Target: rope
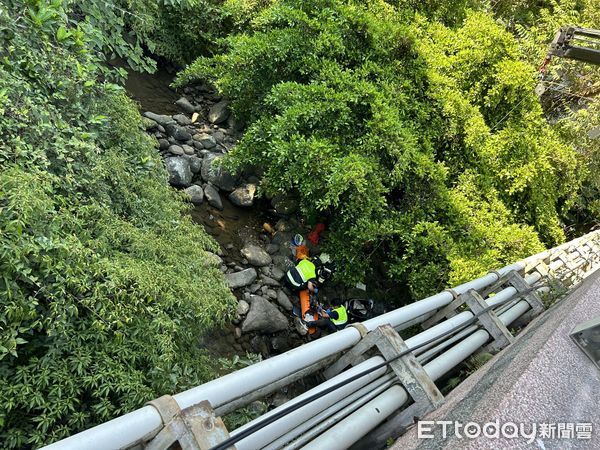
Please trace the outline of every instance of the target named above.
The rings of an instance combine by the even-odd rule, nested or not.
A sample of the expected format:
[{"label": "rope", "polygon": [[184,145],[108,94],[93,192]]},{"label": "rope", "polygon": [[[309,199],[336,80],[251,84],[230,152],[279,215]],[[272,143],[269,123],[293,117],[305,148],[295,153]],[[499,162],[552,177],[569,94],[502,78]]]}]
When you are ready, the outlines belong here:
[{"label": "rope", "polygon": [[490,130],[491,131],[495,131],[498,126],[499,125],[519,106],[524,102],[527,97],[522,97],[520,101],[496,123]]}]

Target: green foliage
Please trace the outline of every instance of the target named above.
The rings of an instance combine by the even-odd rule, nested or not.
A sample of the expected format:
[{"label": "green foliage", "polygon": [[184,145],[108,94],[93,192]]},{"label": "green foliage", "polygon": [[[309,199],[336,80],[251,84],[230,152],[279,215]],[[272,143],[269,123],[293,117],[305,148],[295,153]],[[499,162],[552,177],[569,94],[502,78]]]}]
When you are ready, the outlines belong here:
[{"label": "green foliage", "polygon": [[262,361],[262,356],[259,354],[251,353],[247,352],[245,358],[235,354],[232,358],[219,358],[218,362],[224,374],[226,374]]},{"label": "green foliage", "polygon": [[582,186],[568,214],[569,223],[573,223],[575,227],[581,226],[585,229],[600,223],[600,138],[592,138],[600,127],[600,100],[586,102],[586,107],[573,112],[569,115],[556,123],[555,128],[564,140],[575,143],[578,156],[581,161],[582,168],[578,174],[582,180]]},{"label": "green foliage", "polygon": [[[260,401],[256,401],[245,407],[240,408],[224,416],[223,420],[228,430],[232,431],[240,427],[267,412],[267,404]],[[247,353],[245,358],[236,355],[231,358],[219,358],[218,362],[221,368],[221,371],[225,374],[247,367],[262,360],[261,354]]]},{"label": "green foliage", "polygon": [[457,184],[450,192],[450,205],[449,220],[455,245],[450,252],[451,267],[449,281],[452,286],[474,279],[488,272],[491,267],[501,267],[519,260],[524,256],[542,252],[544,248],[531,227],[515,223],[511,217],[511,212],[500,199],[497,190],[483,182],[482,178],[466,172],[459,177]]},{"label": "green foliage", "polygon": [[566,146],[544,121],[542,110],[534,94],[535,68],[522,60],[517,40],[487,13],[463,11],[465,20],[453,29],[436,22],[439,7],[430,2],[419,9],[430,17],[415,14],[409,4],[399,3],[320,0],[304,1],[282,0],[261,11],[251,22],[249,31],[229,36],[227,51],[210,58],[199,58],[180,74],[177,85],[209,79],[231,100],[236,114],[251,123],[240,144],[230,153],[227,163],[234,170],[248,165],[265,168],[261,188],[266,194],[296,193],[304,215],[311,220],[326,217],[331,224],[326,247],[338,259],[342,277],[349,281],[361,278],[375,261],[384,262],[389,275],[406,284],[415,298],[434,292],[448,284],[463,281],[542,249],[537,233],[550,245],[564,240],[559,215],[575,201],[579,163],[571,147]]},{"label": "green foliage", "polygon": [[228,34],[234,31],[241,31],[247,28],[254,18],[263,10],[273,4],[276,0],[225,0],[222,4],[221,9],[222,13],[228,17],[231,27],[228,31]]},{"label": "green foliage", "polygon": [[480,369],[489,361],[494,357],[491,353],[483,352],[472,356],[464,364],[464,368],[455,376],[449,379],[446,384],[442,390],[446,393],[455,388],[465,379]]},{"label": "green foliage", "polygon": [[480,7],[482,2],[478,0],[423,0],[419,1],[411,0],[387,0],[391,3],[403,9],[408,9],[413,10],[431,19],[449,26],[453,26],[461,23],[470,9],[474,9]]},{"label": "green foliage", "polygon": [[[600,183],[600,172],[598,168],[598,141],[589,138],[588,133],[598,124],[598,94],[600,90],[600,66],[559,58],[553,58],[548,66],[548,71],[544,78],[545,91],[541,98],[546,114],[563,141],[576,148],[580,163],[580,168],[577,174],[581,188],[574,199],[563,206],[566,220],[578,231],[589,229],[600,217],[600,205],[598,201],[598,187]],[[524,58],[538,65],[548,52],[549,44],[560,27],[571,25],[600,29],[600,10],[595,0],[569,0],[560,2],[552,0],[547,2],[542,2],[535,16],[514,24],[514,31],[518,39],[521,52]],[[515,20],[510,15],[503,12],[500,16],[509,23]],[[586,47],[590,43],[581,43]]]},{"label": "green foliage", "polygon": [[167,185],[167,175],[149,139],[143,131],[140,117],[131,101],[115,86],[99,81],[105,71],[86,25],[72,22],[77,13],[66,3],[18,2],[0,2],[0,289],[0,441],[2,448],[35,448],[140,407],[146,400],[199,384],[214,375],[204,352],[196,345],[203,333],[227,319],[234,301],[217,267],[216,244],[184,215],[186,206]]},{"label": "green foliage", "polygon": [[545,122],[541,108],[533,91],[535,80],[533,67],[515,59],[519,56],[517,44],[512,36],[485,14],[477,13],[469,16],[462,28],[455,31],[435,25],[426,28],[430,37],[422,35],[422,52],[435,70],[430,74],[432,96],[437,100],[444,113],[450,117],[443,145],[448,148],[457,173],[474,166],[492,182],[511,212],[516,215],[518,221],[533,225],[546,243],[553,245],[565,239],[559,220],[561,210],[572,203],[580,182],[578,175],[579,166],[572,148],[565,145]]},{"label": "green foliage", "polygon": [[184,64],[189,62],[199,55],[208,53],[214,50],[219,39],[224,31],[228,29],[227,16],[220,6],[222,0],[173,0],[161,2],[150,0],[122,0],[122,7],[135,12],[126,17],[127,23],[134,35],[144,42],[151,52],[179,64]]},{"label": "green foliage", "polygon": [[228,430],[234,430],[263,415],[268,411],[268,405],[265,403],[260,401],[256,401],[245,407],[239,409],[224,416],[223,419],[225,425]]},{"label": "green foliage", "polygon": [[184,65],[191,62],[200,55],[214,54],[223,48],[224,38],[231,32],[246,29],[253,17],[270,4],[274,0],[171,0],[160,2],[152,0],[123,0],[117,3],[121,8],[111,4],[110,8],[116,8],[120,11],[126,10],[134,12],[123,16],[130,35],[143,44],[153,53],[177,64]]},{"label": "green foliage", "polygon": [[[437,292],[444,289],[447,280],[451,269],[451,263],[448,250],[453,246],[453,241],[447,230],[438,222],[418,222],[408,231],[400,234],[399,239],[389,245],[393,250],[389,263],[391,266],[389,271],[391,276],[401,280],[405,280],[410,290],[412,297],[418,299]],[[419,266],[419,271],[414,269]]]},{"label": "green foliage", "polygon": [[[144,53],[143,45],[152,45],[143,34],[129,33],[129,19],[137,15],[128,11],[130,5],[123,2],[108,2],[101,0],[80,0],[76,2],[70,2],[70,7],[67,11],[72,20],[76,23],[78,28],[85,36],[88,49],[104,56],[109,60],[119,58],[125,61],[130,68],[137,71],[153,72],[156,68],[156,62]],[[57,31],[57,39],[60,43],[62,36],[68,37],[70,30],[60,27]]]}]

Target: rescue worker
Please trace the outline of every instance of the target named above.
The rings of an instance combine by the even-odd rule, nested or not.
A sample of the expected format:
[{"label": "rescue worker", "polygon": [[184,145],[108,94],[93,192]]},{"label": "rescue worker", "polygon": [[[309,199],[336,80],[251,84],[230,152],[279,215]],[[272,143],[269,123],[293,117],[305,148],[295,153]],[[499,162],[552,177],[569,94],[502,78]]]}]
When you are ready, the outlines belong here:
[{"label": "rescue worker", "polygon": [[348,316],[347,311],[343,303],[340,299],[334,299],[332,302],[331,308],[320,312],[321,318],[315,321],[306,322],[307,328],[316,327],[330,332],[335,332],[344,328],[348,322]]},{"label": "rescue worker", "polygon": [[294,268],[291,269],[287,272],[284,280],[286,285],[293,291],[302,291],[307,289],[311,294],[315,294],[318,292],[317,269],[315,264],[309,258],[305,258],[299,260]]}]

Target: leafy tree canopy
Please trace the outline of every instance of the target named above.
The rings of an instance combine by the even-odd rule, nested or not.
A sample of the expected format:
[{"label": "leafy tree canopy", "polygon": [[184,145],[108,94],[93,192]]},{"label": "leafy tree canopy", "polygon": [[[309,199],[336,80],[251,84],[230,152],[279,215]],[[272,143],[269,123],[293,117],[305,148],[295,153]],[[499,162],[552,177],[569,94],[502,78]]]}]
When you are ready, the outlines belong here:
[{"label": "leafy tree canopy", "polygon": [[234,300],[220,274],[215,242],[183,215],[186,206],[168,186],[166,173],[149,137],[143,132],[140,114],[119,87],[100,81],[106,69],[101,66],[102,56],[93,51],[95,34],[89,32],[90,23],[74,21],[75,13],[68,3],[32,1],[26,7],[20,2],[2,1],[0,9],[0,245],[0,448],[38,447],[130,411],[156,396],[197,385],[214,375],[206,355],[196,345],[203,333],[226,320]]},{"label": "leafy tree canopy", "polygon": [[541,249],[540,239],[550,246],[564,239],[560,215],[572,205],[579,187],[579,162],[574,151],[547,124],[535,93],[535,66],[522,59],[518,40],[487,12],[463,10],[465,19],[448,21],[451,27],[436,20],[439,9],[432,3],[416,12],[404,3],[315,0],[307,1],[281,0],[257,13],[246,31],[229,36],[225,53],[198,59],[180,74],[178,84],[209,79],[232,101],[235,112],[250,123],[249,130],[228,159],[232,169],[250,165],[264,168],[261,188],[269,195],[295,192],[307,217],[326,217],[332,225],[327,249],[336,255],[347,280],[359,278],[377,261],[384,261],[389,274],[406,282],[416,297],[435,291],[446,283],[462,281]]}]

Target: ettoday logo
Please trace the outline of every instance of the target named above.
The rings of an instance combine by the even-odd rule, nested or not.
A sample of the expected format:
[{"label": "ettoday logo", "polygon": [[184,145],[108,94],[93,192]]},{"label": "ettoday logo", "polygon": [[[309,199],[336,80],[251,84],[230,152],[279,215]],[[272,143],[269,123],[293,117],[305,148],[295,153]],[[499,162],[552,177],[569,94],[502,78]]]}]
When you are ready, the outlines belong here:
[{"label": "ettoday logo", "polygon": [[522,423],[506,422],[501,424],[499,420],[482,424],[475,422],[463,423],[459,421],[419,421],[417,431],[418,439],[431,439],[440,435],[444,439],[451,437],[462,439],[476,439],[482,437],[489,439],[510,439],[523,438],[529,444],[538,439],[591,439],[592,423]]}]

